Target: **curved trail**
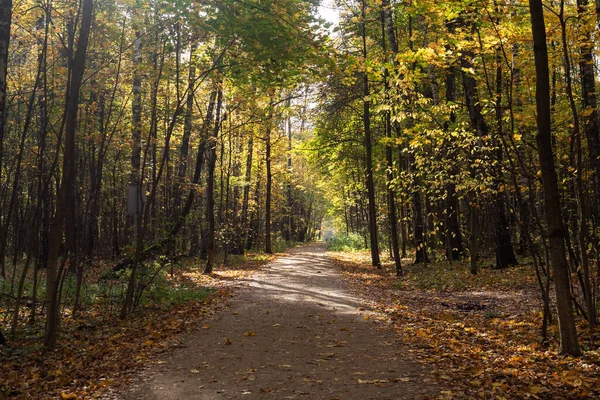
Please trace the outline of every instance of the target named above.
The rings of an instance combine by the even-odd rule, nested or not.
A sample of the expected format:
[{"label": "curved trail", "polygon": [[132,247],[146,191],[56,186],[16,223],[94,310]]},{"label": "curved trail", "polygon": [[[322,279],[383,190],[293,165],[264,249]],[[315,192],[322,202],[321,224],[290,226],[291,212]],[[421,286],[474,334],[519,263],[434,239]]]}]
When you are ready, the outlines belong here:
[{"label": "curved trail", "polygon": [[270,264],[265,271],[250,279],[246,288],[239,291],[228,308],[197,332],[187,337],[180,348],[162,356],[162,361],[143,370],[119,397],[124,400],[147,399],[245,399],[262,398],[287,399],[409,399],[434,397],[431,387],[423,383],[425,372],[420,364],[408,360],[408,354],[401,354],[402,346],[394,343],[393,333],[380,324],[366,319],[360,311],[360,301],[349,293],[337,271],[327,257],[323,245],[318,244],[295,249]]}]

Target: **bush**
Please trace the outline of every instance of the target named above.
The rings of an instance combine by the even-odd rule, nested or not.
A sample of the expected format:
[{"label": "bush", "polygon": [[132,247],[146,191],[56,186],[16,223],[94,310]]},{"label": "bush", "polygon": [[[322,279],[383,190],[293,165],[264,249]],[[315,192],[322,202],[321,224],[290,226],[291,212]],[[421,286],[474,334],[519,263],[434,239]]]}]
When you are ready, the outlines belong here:
[{"label": "bush", "polygon": [[347,235],[345,234],[333,237],[328,243],[328,250],[339,251],[352,251],[361,250],[365,249],[365,241],[363,237],[354,233]]}]

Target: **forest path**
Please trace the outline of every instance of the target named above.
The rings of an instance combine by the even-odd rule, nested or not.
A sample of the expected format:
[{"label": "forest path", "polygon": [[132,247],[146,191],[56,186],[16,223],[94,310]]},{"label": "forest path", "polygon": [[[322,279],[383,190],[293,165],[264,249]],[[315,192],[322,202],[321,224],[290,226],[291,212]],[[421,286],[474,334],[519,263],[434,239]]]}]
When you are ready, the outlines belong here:
[{"label": "forest path", "polygon": [[382,324],[366,318],[361,310],[361,301],[350,294],[335,267],[326,255],[324,244],[315,244],[295,249],[269,264],[265,270],[251,278],[231,301],[230,306],[196,332],[186,337],[181,346],[172,352],[163,354],[160,361],[149,366],[134,378],[129,388],[124,389],[117,397],[123,399],[257,399],[409,399],[433,397],[431,384],[423,384],[423,377],[426,373],[421,365],[408,359],[409,354],[402,354],[402,346],[394,343],[394,334]]}]

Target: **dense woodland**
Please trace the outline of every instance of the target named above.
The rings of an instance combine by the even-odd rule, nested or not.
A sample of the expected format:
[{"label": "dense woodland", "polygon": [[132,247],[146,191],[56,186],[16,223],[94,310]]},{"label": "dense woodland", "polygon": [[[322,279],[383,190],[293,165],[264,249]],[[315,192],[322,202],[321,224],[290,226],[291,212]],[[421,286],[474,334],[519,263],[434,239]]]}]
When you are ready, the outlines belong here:
[{"label": "dense woodland", "polygon": [[482,268],[506,269],[523,263],[535,270],[541,294],[544,332],[558,315],[561,354],[581,355],[576,328],[578,317],[595,327],[600,266],[600,133],[596,88],[598,80],[596,57],[600,11],[587,1],[403,1],[377,0],[337,1],[340,23],[334,27],[318,16],[318,0],[79,0],[1,0],[0,5],[0,313],[0,345],[33,328],[39,342],[51,349],[58,345],[61,319],[84,309],[102,285],[90,280],[103,265],[101,281],[119,281],[111,295],[111,317],[125,319],[141,304],[145,292],[168,262],[193,256],[206,274],[231,257],[252,249],[272,253],[294,243],[320,239],[325,221],[341,235],[359,235],[371,251],[374,268],[391,258],[398,276],[403,272],[402,258],[423,264],[440,261],[461,262],[475,274]]}]

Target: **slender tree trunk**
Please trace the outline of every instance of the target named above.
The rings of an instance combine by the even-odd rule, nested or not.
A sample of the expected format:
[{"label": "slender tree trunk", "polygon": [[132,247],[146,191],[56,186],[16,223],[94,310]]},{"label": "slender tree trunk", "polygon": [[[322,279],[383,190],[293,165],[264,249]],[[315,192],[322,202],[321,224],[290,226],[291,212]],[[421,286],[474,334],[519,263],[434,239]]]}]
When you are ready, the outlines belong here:
[{"label": "slender tree trunk", "polygon": [[[369,81],[366,71],[362,77],[363,91],[363,116],[364,138],[364,144],[366,152],[366,172],[368,199],[369,227],[370,244],[371,252],[372,265],[381,268],[379,249],[377,226],[377,220],[375,198],[375,190],[373,173],[372,146],[373,146],[371,129],[370,104],[368,97],[370,93],[369,85]],[[367,43],[366,20],[366,2],[363,0],[361,9],[362,17],[361,25],[362,33],[362,46],[363,56],[366,61],[367,57]]]},{"label": "slender tree trunk", "polygon": [[215,117],[215,123],[212,136],[209,141],[208,162],[207,178],[206,197],[206,219],[208,227],[207,244],[207,262],[204,271],[205,274],[210,274],[213,270],[216,257],[216,238],[215,221],[214,198],[214,187],[216,159],[216,149],[221,120],[222,95],[221,81],[215,83],[218,87]]},{"label": "slender tree trunk", "polygon": [[[448,161],[451,165],[450,171],[451,177],[450,181],[446,185],[446,193],[445,218],[447,222],[446,231],[446,258],[449,260],[458,260],[463,257],[464,249],[459,221],[459,201],[454,180],[458,176],[459,172],[455,160],[457,153],[452,143],[449,143],[449,157]],[[446,73],[446,100],[448,104],[456,104],[456,72],[454,66],[450,66]],[[449,119],[445,124],[445,129],[450,130],[450,124],[456,123],[456,117],[454,111],[450,111]],[[447,24],[449,33],[453,34],[455,30],[453,22]]]},{"label": "slender tree trunk", "polygon": [[177,171],[177,182],[175,188],[174,199],[175,203],[173,208],[176,214],[180,211],[180,199],[181,187],[184,183],[187,169],[189,148],[189,142],[192,131],[193,103],[194,101],[194,84],[196,71],[194,63],[195,42],[190,47],[190,62],[185,113],[184,118],[184,125],[179,154],[179,161]]},{"label": "slender tree trunk", "polygon": [[133,244],[135,245],[139,231],[141,210],[139,206],[141,198],[140,176],[141,164],[141,94],[142,80],[141,76],[142,52],[142,33],[136,29],[133,47],[133,63],[134,67],[133,76],[132,126],[132,146],[130,162],[131,169],[129,178],[128,201],[128,206],[127,229],[133,239]]},{"label": "slender tree trunk", "polygon": [[[47,282],[46,307],[46,325],[44,343],[46,347],[52,349],[56,346],[60,316],[59,298],[60,272],[58,266],[58,257],[60,241],[63,234],[64,220],[69,208],[74,211],[73,185],[75,181],[75,167],[74,163],[75,139],[80,90],[83,78],[89,38],[92,16],[93,0],[82,0],[82,19],[77,48],[72,63],[72,76],[66,110],[65,145],[63,160],[63,166],[62,181],[60,189],[60,194],[50,239],[46,278]],[[67,232],[67,236],[76,234]],[[67,228],[71,227],[67,222]]]},{"label": "slender tree trunk", "polygon": [[565,249],[565,228],[563,223],[558,182],[552,146],[551,128],[550,95],[548,56],[542,0],[529,0],[535,61],[536,81],[536,101],[538,134],[536,135],[544,192],[546,221],[550,240],[550,258],[554,274],[555,289],[560,333],[560,353],[577,356],[581,354],[579,346],[571,300],[570,279]]},{"label": "slender tree trunk", "polygon": [[251,134],[248,140],[248,143],[244,184],[242,204],[242,214],[243,238],[242,247],[247,249],[247,245],[249,237],[249,223],[248,219],[249,207],[249,198],[251,182],[251,176],[253,153],[253,137]]},{"label": "slender tree trunk", "polygon": [[271,158],[271,141],[272,121],[273,117],[272,113],[273,101],[271,101],[269,112],[267,119],[267,125],[265,137],[265,150],[266,178],[266,184],[265,193],[266,197],[265,206],[265,253],[269,254],[273,254],[271,239],[271,217],[272,181]]},{"label": "slender tree trunk", "polygon": [[[286,124],[287,126],[288,144],[287,159],[288,181],[286,189],[287,212],[286,221],[286,226],[284,232],[284,238],[286,241],[290,241],[293,235],[292,231],[293,223],[293,217],[292,190],[292,134],[291,117],[288,116]],[[291,100],[289,98],[287,101],[287,107],[289,108],[291,104]]]},{"label": "slender tree trunk", "polygon": [[[2,161],[4,154],[4,140],[5,134],[7,113],[6,106],[7,84],[7,71],[10,34],[12,19],[12,0],[2,0],[0,4],[0,172],[2,168]],[[4,280],[6,277],[4,262],[4,258],[0,262],[0,275]]]},{"label": "slender tree trunk", "polygon": [[[387,110],[384,117],[386,138],[386,156],[387,170],[386,174],[387,182],[388,217],[390,226],[390,242],[391,254],[394,260],[396,273],[399,277],[402,273],[401,259],[399,249],[398,226],[396,207],[395,192],[392,184],[394,177],[393,173],[394,169],[392,147],[392,130],[391,111]],[[386,35],[386,13],[391,13],[391,9],[386,4],[382,2],[381,20],[382,30],[382,47],[384,52],[387,52]],[[386,68],[384,75],[384,88],[387,95],[387,101],[390,102],[389,93],[390,89],[389,84],[389,73]],[[394,24],[390,14],[389,23]],[[392,34],[393,32],[393,25],[392,26]],[[395,42],[395,36],[393,35]]]}]

